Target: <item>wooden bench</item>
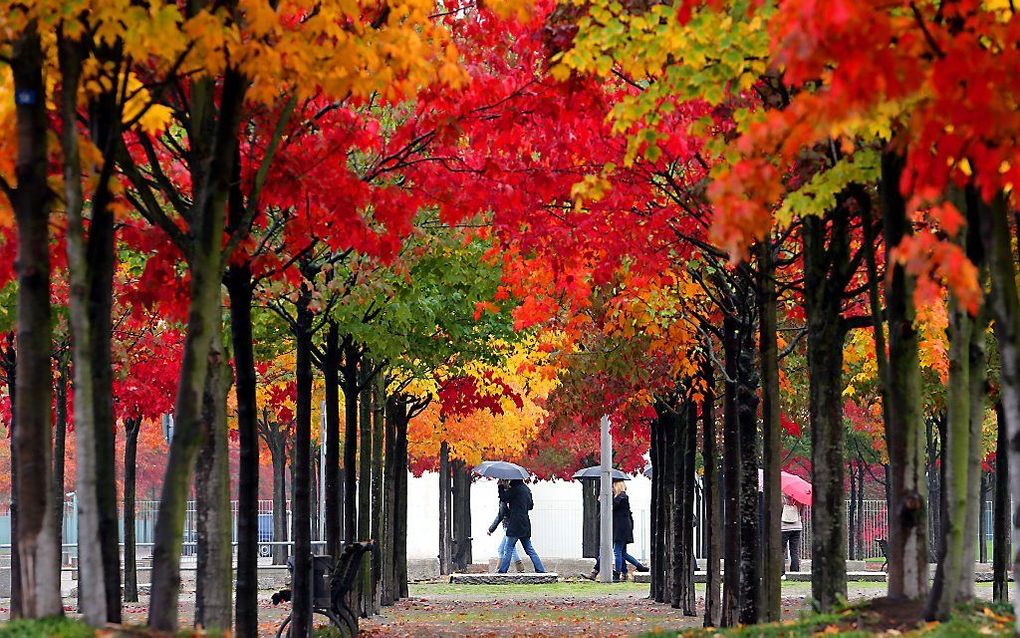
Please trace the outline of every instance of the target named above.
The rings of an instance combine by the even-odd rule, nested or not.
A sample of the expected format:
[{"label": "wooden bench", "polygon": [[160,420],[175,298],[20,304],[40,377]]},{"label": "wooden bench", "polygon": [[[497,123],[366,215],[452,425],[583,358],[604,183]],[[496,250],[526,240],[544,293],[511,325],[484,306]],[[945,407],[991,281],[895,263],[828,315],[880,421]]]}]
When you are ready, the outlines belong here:
[{"label": "wooden bench", "polygon": [[[365,554],[376,549],[373,540],[346,544],[340,556],[334,562],[329,555],[313,555],[312,601],[313,613],[327,617],[333,625],[339,629],[342,635],[354,637],[358,634],[357,613],[348,606],[348,595],[353,588]],[[293,612],[290,613],[281,625],[276,634],[277,638],[290,635],[289,626]],[[273,595],[273,604],[291,600],[291,589],[285,589]],[[287,562],[293,578],[293,557]]]}]

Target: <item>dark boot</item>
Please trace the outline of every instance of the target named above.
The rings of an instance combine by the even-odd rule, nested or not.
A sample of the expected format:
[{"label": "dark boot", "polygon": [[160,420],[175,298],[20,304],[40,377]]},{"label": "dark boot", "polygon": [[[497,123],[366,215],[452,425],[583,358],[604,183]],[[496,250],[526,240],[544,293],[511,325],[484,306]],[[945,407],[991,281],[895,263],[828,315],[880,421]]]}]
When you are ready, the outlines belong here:
[{"label": "dark boot", "polygon": [[614,571],[613,574],[613,583],[617,583],[621,582],[621,576],[620,572]]}]

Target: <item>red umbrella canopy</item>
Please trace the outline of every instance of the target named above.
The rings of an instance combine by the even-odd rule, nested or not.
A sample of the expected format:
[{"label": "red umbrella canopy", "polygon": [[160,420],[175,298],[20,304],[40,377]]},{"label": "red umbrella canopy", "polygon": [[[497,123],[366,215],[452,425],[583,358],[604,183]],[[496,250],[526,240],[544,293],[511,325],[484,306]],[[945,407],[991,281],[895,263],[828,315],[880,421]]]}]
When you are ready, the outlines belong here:
[{"label": "red umbrella canopy", "polygon": [[[783,471],[781,474],[781,487],[782,493],[791,499],[803,505],[808,506],[812,504],[812,495],[813,491],[811,483],[796,475]],[[763,471],[759,469],[759,489],[761,490],[764,484]]]}]

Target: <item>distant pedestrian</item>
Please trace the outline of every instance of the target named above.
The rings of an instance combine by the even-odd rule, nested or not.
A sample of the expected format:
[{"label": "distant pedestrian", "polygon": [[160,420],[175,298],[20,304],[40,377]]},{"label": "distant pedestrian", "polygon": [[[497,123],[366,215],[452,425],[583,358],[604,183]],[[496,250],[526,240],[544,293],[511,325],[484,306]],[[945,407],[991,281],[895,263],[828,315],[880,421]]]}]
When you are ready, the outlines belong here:
[{"label": "distant pedestrian", "polygon": [[508,487],[500,496],[501,502],[507,506],[506,521],[507,544],[504,548],[499,567],[499,573],[506,573],[509,567],[516,544],[520,542],[525,552],[530,558],[537,573],[545,573],[545,569],[531,542],[531,525],[529,511],[535,507],[530,489],[519,479],[512,479]]},{"label": "distant pedestrian", "polygon": [[[509,480],[505,479],[499,479],[497,486],[499,498],[499,506],[498,515],[489,528],[488,535],[492,535],[501,523],[504,531],[503,538],[499,546],[498,555],[501,562],[507,545],[509,544],[509,538],[506,533],[508,506],[503,499],[503,495],[509,487]],[[512,554],[511,560],[512,560],[518,572],[524,572],[523,564],[516,549],[516,542],[510,547]]]},{"label": "distant pedestrian", "polygon": [[[633,535],[634,523],[628,496],[626,492],[626,482],[622,480],[617,480],[612,483],[613,493],[613,518],[614,582],[625,580],[628,572],[627,563],[633,565],[637,571],[648,571],[648,569],[627,552],[626,546],[634,541]],[[598,574],[600,567],[599,559],[597,558],[590,579],[595,580]]]},{"label": "distant pedestrian", "polygon": [[781,538],[785,565],[785,556],[788,549],[790,558],[790,572],[800,572],[800,563],[801,541],[803,527],[800,506],[784,494],[782,499],[784,503],[781,520]]}]

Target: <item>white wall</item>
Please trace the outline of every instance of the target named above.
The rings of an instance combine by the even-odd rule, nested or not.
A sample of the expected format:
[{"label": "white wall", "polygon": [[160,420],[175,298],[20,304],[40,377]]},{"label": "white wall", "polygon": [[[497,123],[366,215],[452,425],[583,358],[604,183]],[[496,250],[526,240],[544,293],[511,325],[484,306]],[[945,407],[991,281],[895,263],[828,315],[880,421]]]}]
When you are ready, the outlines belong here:
[{"label": "white wall", "polygon": [[[531,513],[533,543],[540,556],[559,558],[581,558],[582,493],[580,483],[575,481],[542,481],[529,485],[535,501],[535,508]],[[408,530],[407,549],[409,558],[427,558],[438,556],[438,476],[433,473],[428,473],[419,478],[408,476]],[[483,562],[496,555],[503,533],[499,529],[490,537],[486,533],[498,510],[496,480],[478,479],[471,486],[473,555],[474,562]],[[650,504],[651,481],[643,476],[638,476],[629,481],[627,486],[635,523],[635,543],[629,546],[629,552],[640,560],[649,556]]]}]

